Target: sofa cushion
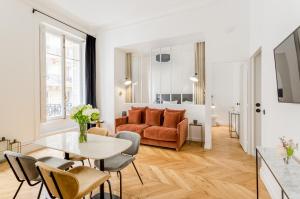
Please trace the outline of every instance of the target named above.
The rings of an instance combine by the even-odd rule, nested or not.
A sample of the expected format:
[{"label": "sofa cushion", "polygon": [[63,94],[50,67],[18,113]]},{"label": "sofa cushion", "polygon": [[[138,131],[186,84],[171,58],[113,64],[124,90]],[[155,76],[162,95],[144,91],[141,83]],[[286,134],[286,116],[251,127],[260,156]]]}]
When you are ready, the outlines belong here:
[{"label": "sofa cushion", "polygon": [[116,129],[117,132],[124,131],[130,131],[135,132],[141,135],[142,138],[143,136],[142,137],[143,133],[143,130],[148,127],[149,127],[148,125],[144,124],[125,124],[118,126]]},{"label": "sofa cushion", "polygon": [[160,126],[152,126],[145,129],[143,135],[146,138],[155,140],[168,141],[177,141],[177,129],[175,128],[168,128]]},{"label": "sofa cushion", "polygon": [[128,124],[141,124],[141,115],[142,111],[140,110],[129,110],[128,113],[129,113],[128,116]]},{"label": "sofa cushion", "polygon": [[175,112],[180,113],[180,120],[181,122],[184,118],[186,110],[182,109],[184,110],[178,110],[166,108],[165,113],[168,112]]},{"label": "sofa cushion", "polygon": [[147,107],[133,107],[132,105],[131,109],[134,110],[141,110],[141,123],[145,123],[146,117],[146,109],[149,107],[145,106]]},{"label": "sofa cushion", "polygon": [[157,111],[161,113],[160,118],[160,124],[156,126],[162,126],[163,124],[164,117],[164,113],[165,109],[151,108],[146,109],[152,111]]},{"label": "sofa cushion", "polygon": [[146,124],[152,126],[160,126],[161,124],[161,118],[162,112],[159,110],[147,109],[146,112]]},{"label": "sofa cushion", "polygon": [[163,125],[164,127],[173,128],[177,128],[177,124],[180,122],[181,114],[180,112],[165,112],[164,117],[164,121]]}]

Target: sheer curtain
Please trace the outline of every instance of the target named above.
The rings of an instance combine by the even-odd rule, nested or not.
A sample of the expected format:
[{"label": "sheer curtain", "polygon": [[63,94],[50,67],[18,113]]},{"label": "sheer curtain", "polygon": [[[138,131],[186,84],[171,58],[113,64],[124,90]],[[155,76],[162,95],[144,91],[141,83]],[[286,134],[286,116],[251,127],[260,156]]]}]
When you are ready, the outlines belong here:
[{"label": "sheer curtain", "polygon": [[[132,81],[132,53],[126,53],[125,62],[126,66],[125,64],[125,76],[126,80],[128,80]],[[125,87],[126,93],[126,97],[125,102],[127,103],[131,103],[132,101],[132,84],[126,85],[126,89]]]},{"label": "sheer curtain", "polygon": [[197,73],[198,81],[199,82],[195,82],[194,86],[195,104],[205,104],[205,42],[199,42],[195,44],[195,73]]}]

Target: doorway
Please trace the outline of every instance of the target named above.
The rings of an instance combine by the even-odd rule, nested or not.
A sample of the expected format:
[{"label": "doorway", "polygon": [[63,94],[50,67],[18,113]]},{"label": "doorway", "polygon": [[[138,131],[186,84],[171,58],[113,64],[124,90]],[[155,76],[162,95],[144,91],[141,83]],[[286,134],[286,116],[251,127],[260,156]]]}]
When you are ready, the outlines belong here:
[{"label": "doorway", "polygon": [[262,111],[261,96],[261,57],[262,53],[260,48],[251,58],[250,70],[249,73],[250,87],[248,90],[249,104],[248,108],[249,120],[249,141],[250,139],[249,146],[249,153],[253,155],[255,155],[255,150],[256,146],[260,146],[261,144],[261,122],[263,110]]}]

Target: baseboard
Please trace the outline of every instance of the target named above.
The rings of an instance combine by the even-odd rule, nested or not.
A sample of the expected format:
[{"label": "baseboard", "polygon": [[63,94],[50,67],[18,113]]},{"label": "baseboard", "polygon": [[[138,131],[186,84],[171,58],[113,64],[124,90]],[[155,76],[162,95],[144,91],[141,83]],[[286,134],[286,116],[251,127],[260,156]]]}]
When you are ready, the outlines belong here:
[{"label": "baseboard", "polygon": [[206,143],[205,141],[204,148],[204,149],[211,150],[212,148],[212,147],[211,143]]},{"label": "baseboard", "polygon": [[200,138],[191,138],[186,140],[197,142],[201,142],[203,140]]},{"label": "baseboard", "polygon": [[260,170],[260,177],[266,188],[269,194],[272,199],[281,199],[281,191],[279,186],[274,178],[270,172],[265,165],[266,164],[263,164]]}]

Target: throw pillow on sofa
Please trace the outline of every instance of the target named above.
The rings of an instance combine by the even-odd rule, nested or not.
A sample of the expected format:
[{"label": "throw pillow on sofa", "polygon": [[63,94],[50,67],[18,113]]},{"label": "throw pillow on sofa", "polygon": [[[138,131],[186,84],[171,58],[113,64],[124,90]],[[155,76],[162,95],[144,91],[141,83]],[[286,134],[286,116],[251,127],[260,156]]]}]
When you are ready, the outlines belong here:
[{"label": "throw pillow on sofa", "polygon": [[146,109],[152,111],[156,111],[160,112],[160,125],[157,126],[162,126],[163,124],[164,117],[164,113],[165,109],[151,108]]},{"label": "throw pillow on sofa", "polygon": [[166,108],[165,113],[168,112],[173,112],[180,113],[180,121],[184,120],[184,118],[186,110],[178,110]]},{"label": "throw pillow on sofa", "polygon": [[146,112],[146,124],[152,126],[160,126],[161,122],[161,119],[162,111],[158,110],[151,109],[147,109]]},{"label": "throw pillow on sofa", "polygon": [[141,119],[142,111],[140,110],[129,110],[128,113],[129,113],[128,120],[128,124],[141,124]]},{"label": "throw pillow on sofa", "polygon": [[164,114],[164,121],[163,126],[169,128],[177,128],[177,124],[182,120],[180,120],[181,116],[181,113],[179,112],[167,112],[167,110]]},{"label": "throw pillow on sofa", "polygon": [[148,107],[147,106],[145,107],[133,107],[132,105],[131,109],[134,110],[141,110],[141,123],[145,123],[146,115],[146,111]]}]

